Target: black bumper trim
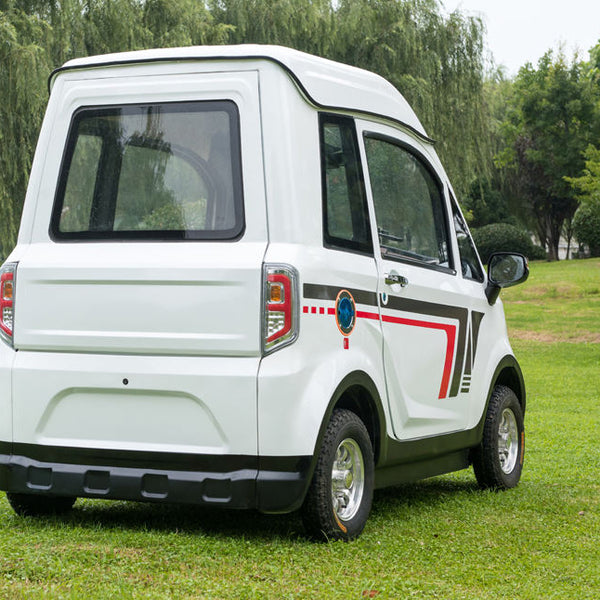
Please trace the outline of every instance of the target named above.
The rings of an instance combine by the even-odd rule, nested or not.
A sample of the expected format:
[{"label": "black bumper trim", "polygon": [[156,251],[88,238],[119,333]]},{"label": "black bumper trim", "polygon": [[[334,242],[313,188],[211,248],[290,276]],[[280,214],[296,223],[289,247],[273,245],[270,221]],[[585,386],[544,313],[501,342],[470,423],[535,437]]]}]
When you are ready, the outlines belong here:
[{"label": "black bumper trim", "polygon": [[220,506],[231,508],[256,509],[266,512],[289,512],[301,506],[307,487],[310,457],[263,457],[240,455],[204,455],[69,448],[0,442],[0,489],[8,492],[33,494]]}]

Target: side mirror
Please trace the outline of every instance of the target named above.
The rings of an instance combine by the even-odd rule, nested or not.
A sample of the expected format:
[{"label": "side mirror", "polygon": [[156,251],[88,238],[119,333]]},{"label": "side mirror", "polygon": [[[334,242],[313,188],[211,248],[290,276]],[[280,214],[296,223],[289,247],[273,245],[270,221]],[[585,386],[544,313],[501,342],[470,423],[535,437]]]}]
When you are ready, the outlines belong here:
[{"label": "side mirror", "polygon": [[491,255],[488,264],[488,283],[485,292],[490,306],[495,303],[502,288],[514,286],[527,280],[529,274],[528,259],[523,255],[515,253],[498,252]]}]

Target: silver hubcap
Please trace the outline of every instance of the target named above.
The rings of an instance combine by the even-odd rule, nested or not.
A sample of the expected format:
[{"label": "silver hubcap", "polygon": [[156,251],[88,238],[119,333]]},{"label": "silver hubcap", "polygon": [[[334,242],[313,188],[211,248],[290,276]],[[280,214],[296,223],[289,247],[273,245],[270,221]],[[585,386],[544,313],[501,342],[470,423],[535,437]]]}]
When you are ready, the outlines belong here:
[{"label": "silver hubcap", "polygon": [[518,458],[519,444],[517,423],[514,413],[509,408],[503,410],[498,432],[498,449],[500,465],[504,473],[509,474],[514,470]]},{"label": "silver hubcap", "polygon": [[336,515],[340,520],[345,521],[352,519],[359,510],[364,490],[364,463],[362,453],[356,441],[350,438],[346,438],[339,445],[336,451],[332,469],[332,492],[333,508]]}]

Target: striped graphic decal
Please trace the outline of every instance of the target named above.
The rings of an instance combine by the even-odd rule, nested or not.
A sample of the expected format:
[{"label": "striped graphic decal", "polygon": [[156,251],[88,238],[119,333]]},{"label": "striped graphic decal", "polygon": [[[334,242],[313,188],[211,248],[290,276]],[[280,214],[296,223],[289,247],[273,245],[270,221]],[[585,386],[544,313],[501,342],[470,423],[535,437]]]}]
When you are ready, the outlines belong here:
[{"label": "striped graphic decal", "polygon": [[[399,311],[427,317],[436,317],[458,321],[458,325],[442,323],[418,318],[413,319],[386,314],[380,316],[379,312],[356,310],[356,318],[379,320],[383,322],[444,331],[446,335],[446,352],[439,394],[440,399],[457,396],[459,392],[468,392],[470,388],[472,366],[475,358],[478,336],[483,313],[472,311],[469,319],[469,312],[466,308],[444,305],[387,295],[387,303],[381,305],[383,310]],[[304,284],[303,293],[305,299],[334,301],[342,288],[324,285]],[[377,294],[369,291],[346,288],[358,304],[370,306],[378,310]],[[304,305],[303,309],[304,313],[335,315],[335,307],[328,308]]]},{"label": "striped graphic decal", "polygon": [[427,321],[408,319],[386,315],[382,315],[381,320],[386,322],[424,328],[441,330],[445,332],[447,337],[446,354],[444,364],[443,374],[438,398],[442,399],[447,397],[451,371],[454,357],[456,334],[456,326]]}]

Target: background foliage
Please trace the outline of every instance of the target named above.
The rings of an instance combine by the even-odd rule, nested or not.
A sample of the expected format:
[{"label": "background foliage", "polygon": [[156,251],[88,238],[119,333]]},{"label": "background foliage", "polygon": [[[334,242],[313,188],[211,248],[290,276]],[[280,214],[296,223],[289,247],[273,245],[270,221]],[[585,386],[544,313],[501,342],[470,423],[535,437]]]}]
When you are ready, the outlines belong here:
[{"label": "background foliage", "polygon": [[523,254],[531,260],[546,258],[546,253],[542,247],[534,245],[529,235],[522,229],[506,223],[492,223],[479,228],[473,228],[472,233],[473,238],[482,260],[486,265],[491,254],[496,251],[518,252]]},{"label": "background foliage", "polygon": [[439,150],[459,192],[467,188],[474,173],[483,177],[489,174],[492,156],[484,93],[483,27],[479,20],[456,13],[444,17],[437,0],[213,0],[205,3],[192,0],[0,0],[0,89],[3,95],[0,111],[0,236],[5,255],[15,242],[33,152],[47,99],[46,79],[50,71],[73,57],[143,48],[228,43],[273,43],[289,46],[379,72],[398,87],[413,106],[431,136],[440,139]]},{"label": "background foliage", "polygon": [[[584,149],[600,136],[600,44],[592,51],[589,63],[549,51],[536,66],[527,63],[512,81],[491,63],[485,52],[485,28],[480,20],[457,11],[447,14],[438,0],[0,0],[0,213],[0,256],[7,254],[15,243],[31,162],[48,95],[46,83],[49,72],[73,57],[146,48],[211,44],[264,43],[281,44],[375,71],[390,80],[410,102],[431,137],[438,140],[437,148],[468,219],[476,228],[493,223],[508,223],[535,234],[552,258],[557,258],[560,236],[571,238],[574,214],[587,193],[576,182],[584,173]],[[589,169],[593,185],[597,185],[599,173]]]}]

